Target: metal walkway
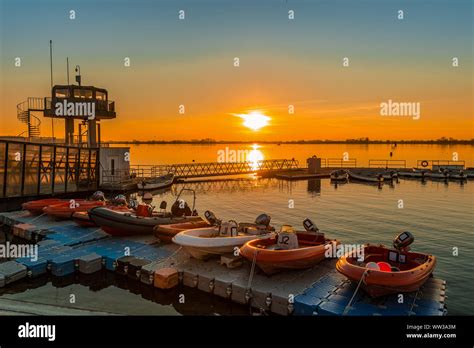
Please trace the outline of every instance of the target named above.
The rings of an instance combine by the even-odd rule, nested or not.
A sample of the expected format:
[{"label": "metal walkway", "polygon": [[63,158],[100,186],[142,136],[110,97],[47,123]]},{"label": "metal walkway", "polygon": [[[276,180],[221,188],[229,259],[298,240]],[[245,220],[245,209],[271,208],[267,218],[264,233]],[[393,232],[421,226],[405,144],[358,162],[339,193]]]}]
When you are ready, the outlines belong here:
[{"label": "metal walkway", "polygon": [[173,172],[177,178],[188,178],[227,175],[245,174],[266,171],[288,170],[298,168],[298,161],[294,159],[278,159],[276,160],[266,160],[254,162],[236,162],[232,163],[226,162],[221,163],[217,162],[203,163],[174,164],[166,165],[139,165],[131,167],[131,175],[140,178],[150,178]]}]

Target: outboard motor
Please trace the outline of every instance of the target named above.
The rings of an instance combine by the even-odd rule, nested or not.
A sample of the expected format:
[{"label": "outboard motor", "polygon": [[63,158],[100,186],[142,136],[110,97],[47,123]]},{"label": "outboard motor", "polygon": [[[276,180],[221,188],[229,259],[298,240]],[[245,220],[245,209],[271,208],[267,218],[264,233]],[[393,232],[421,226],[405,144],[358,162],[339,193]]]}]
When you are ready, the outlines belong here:
[{"label": "outboard motor", "polygon": [[218,225],[222,222],[218,219],[217,218],[214,213],[208,210],[207,209],[204,213],[204,216],[207,221],[213,226]]},{"label": "outboard motor", "polygon": [[116,205],[127,205],[127,201],[125,195],[121,194],[120,194],[115,197],[114,198],[113,203]]},{"label": "outboard motor", "polygon": [[303,225],[306,231],[311,232],[319,232],[319,228],[308,218],[303,221]]},{"label": "outboard motor", "polygon": [[161,209],[159,210],[166,211],[167,206],[167,202],[166,201],[162,201],[160,204],[159,208]]},{"label": "outboard motor", "polygon": [[173,204],[171,208],[171,212],[173,216],[179,216],[177,217],[184,216],[191,216],[192,214],[191,208],[189,206],[184,200],[178,200],[173,203]]},{"label": "outboard motor", "polygon": [[97,191],[91,196],[91,200],[96,201],[105,201],[105,196],[103,192],[101,191]]},{"label": "outboard motor", "polygon": [[401,233],[394,239],[393,244],[394,248],[401,251],[408,251],[409,249],[409,245],[410,245],[414,242],[414,238],[413,234],[407,231]]},{"label": "outboard motor", "polygon": [[268,227],[270,223],[271,219],[272,218],[268,215],[266,214],[262,214],[258,216],[255,221],[255,224],[260,225],[264,225]]}]

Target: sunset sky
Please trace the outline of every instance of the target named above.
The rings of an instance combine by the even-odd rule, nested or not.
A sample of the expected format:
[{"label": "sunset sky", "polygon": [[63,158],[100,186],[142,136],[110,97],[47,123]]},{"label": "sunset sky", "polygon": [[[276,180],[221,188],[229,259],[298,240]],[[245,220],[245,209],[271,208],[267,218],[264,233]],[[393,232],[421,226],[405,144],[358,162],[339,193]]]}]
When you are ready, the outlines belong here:
[{"label": "sunset sky", "polygon": [[[281,0],[176,0],[160,1],[80,0],[68,1],[0,0],[0,135],[17,135],[27,128],[16,119],[16,105],[29,97],[50,96],[49,39],[54,43],[54,83],[66,84],[66,56],[70,59],[71,81],[74,75],[73,66],[80,64],[84,85],[93,85],[109,89],[109,98],[116,101],[117,119],[102,122],[102,138],[106,140],[160,140],[213,138],[217,140],[257,140],[340,139],[366,137],[377,139],[430,139],[444,136],[465,139],[474,138],[473,106],[473,17],[472,0],[367,1]],[[408,117],[385,117],[380,115],[380,104],[389,100],[400,102],[420,102],[422,115],[418,121]],[[257,111],[269,117],[268,125],[256,131],[244,126],[240,115]],[[51,136],[51,120],[42,117],[42,136]],[[56,136],[62,136],[64,122],[55,120]],[[459,57],[459,68],[451,67],[452,57]],[[21,57],[22,67],[14,67],[14,57]],[[178,12],[185,9],[186,20],[178,20]],[[405,20],[397,20],[397,12],[404,9]],[[76,10],[76,20],[69,20],[69,10]],[[342,67],[343,57],[349,57],[350,67]],[[289,9],[295,10],[295,20],[288,20]],[[124,67],[124,57],[130,57],[131,67]],[[178,114],[179,104],[185,105],[185,114]],[[234,67],[234,57],[240,58],[240,67]],[[294,115],[287,112],[290,103],[295,109]]]}]

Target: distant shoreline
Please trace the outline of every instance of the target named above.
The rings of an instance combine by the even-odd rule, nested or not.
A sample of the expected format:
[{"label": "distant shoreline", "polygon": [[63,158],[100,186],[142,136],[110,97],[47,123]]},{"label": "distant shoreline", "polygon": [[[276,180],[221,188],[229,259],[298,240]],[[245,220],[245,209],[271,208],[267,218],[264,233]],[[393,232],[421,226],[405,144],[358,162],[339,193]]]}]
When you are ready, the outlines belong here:
[{"label": "distant shoreline", "polygon": [[468,140],[447,139],[429,140],[354,140],[350,139],[346,140],[309,140],[287,141],[220,141],[204,139],[202,140],[192,140],[188,141],[184,140],[174,140],[170,141],[158,140],[140,141],[136,140],[128,141],[104,141],[105,143],[114,144],[134,144],[138,145],[157,144],[179,144],[202,145],[225,144],[274,144],[291,145],[295,144],[297,145],[320,144],[394,144],[427,144],[450,145],[460,144],[463,145],[474,145],[474,139]]}]

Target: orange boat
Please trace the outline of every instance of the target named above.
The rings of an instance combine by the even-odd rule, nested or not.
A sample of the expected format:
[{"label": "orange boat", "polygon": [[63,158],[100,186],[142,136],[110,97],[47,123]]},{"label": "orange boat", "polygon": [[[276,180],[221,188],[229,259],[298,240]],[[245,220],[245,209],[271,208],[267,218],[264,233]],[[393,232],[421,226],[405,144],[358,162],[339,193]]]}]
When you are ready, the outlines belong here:
[{"label": "orange boat", "polygon": [[71,217],[74,222],[80,226],[85,227],[93,227],[97,225],[90,219],[90,218],[87,211],[77,211],[79,212],[74,212]]},{"label": "orange boat", "polygon": [[[297,269],[303,269],[312,267],[325,259],[325,255],[327,248],[338,241],[325,238],[324,234],[320,232],[308,218],[303,222],[307,232],[299,232],[291,231],[291,226],[284,225],[276,237],[267,239],[258,239],[247,242],[240,250],[240,254],[252,263],[255,258],[256,265],[267,274],[272,274],[282,270]],[[285,241],[293,235],[293,245],[289,248],[284,248]]]},{"label": "orange boat", "polygon": [[364,260],[360,261],[351,255],[347,254],[340,258],[336,265],[336,269],[341,273],[354,282],[361,283],[362,288],[372,297],[377,297],[393,293],[410,292],[418,290],[431,275],[436,265],[436,257],[428,254],[409,252],[409,245],[415,240],[410,232],[403,232],[394,240],[394,250],[382,245],[376,245],[368,244],[364,246]]},{"label": "orange boat", "polygon": [[38,215],[43,213],[43,208],[44,208],[49,205],[58,204],[66,201],[64,199],[52,198],[47,198],[49,199],[45,199],[30,201],[22,204],[22,209],[30,212],[30,214],[34,215]]},{"label": "orange boat", "polygon": [[44,213],[56,219],[70,219],[75,212],[87,212],[89,209],[100,206],[104,206],[106,203],[103,201],[91,201],[80,199],[72,200],[56,204],[46,206],[43,210]]},{"label": "orange boat", "polygon": [[173,237],[178,233],[187,230],[199,228],[203,228],[211,226],[207,221],[201,220],[203,221],[192,221],[181,223],[166,225],[158,225],[154,227],[154,236],[164,243],[171,243]]}]

